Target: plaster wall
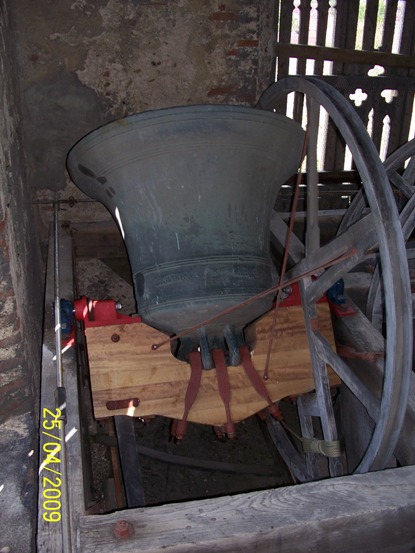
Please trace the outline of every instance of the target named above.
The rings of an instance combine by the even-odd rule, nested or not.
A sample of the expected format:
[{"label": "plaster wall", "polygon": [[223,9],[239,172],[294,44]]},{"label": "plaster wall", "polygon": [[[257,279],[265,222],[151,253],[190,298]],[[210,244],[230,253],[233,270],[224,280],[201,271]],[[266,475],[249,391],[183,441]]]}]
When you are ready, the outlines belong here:
[{"label": "plaster wall", "polygon": [[10,547],[12,551],[28,553],[32,542],[35,505],[35,469],[37,456],[35,398],[38,392],[43,295],[39,248],[35,230],[36,225],[31,202],[31,194],[27,194],[26,166],[21,139],[20,101],[15,79],[15,56],[12,44],[12,33],[6,6],[0,5],[0,95],[2,103],[0,114],[0,372],[0,525],[0,549]]},{"label": "plaster wall", "polygon": [[[34,548],[37,444],[37,415],[43,300],[43,282],[41,248],[46,242],[55,199],[88,200],[70,182],[65,169],[65,158],[71,146],[88,132],[109,121],[137,112],[176,105],[215,103],[254,105],[263,89],[273,80],[272,67],[275,1],[261,0],[76,0],[61,2],[54,0],[0,0],[0,94],[2,105],[0,112],[0,513],[0,551],[27,552]],[[62,217],[72,221],[106,220],[110,215],[96,202],[62,204]]]},{"label": "plaster wall", "polygon": [[[65,158],[70,147],[88,132],[111,120],[137,112],[177,105],[205,103],[224,103],[254,105],[263,89],[272,81],[272,65],[274,30],[274,3],[267,0],[232,0],[220,2],[216,0],[78,0],[66,2],[21,0],[11,5],[16,31],[19,72],[22,91],[25,138],[29,155],[29,180],[37,200],[52,200],[56,191],[63,197],[82,197],[70,183],[65,170]],[[69,217],[103,218],[108,216],[105,211],[89,205],[79,207]],[[43,220],[47,223],[47,208],[42,207]]]}]

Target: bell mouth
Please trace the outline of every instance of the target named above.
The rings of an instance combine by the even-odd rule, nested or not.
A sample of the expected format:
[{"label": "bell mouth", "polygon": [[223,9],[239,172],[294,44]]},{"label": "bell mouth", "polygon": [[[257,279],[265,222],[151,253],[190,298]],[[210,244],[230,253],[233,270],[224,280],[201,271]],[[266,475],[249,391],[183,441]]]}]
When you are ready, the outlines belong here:
[{"label": "bell mouth", "polygon": [[[145,323],[171,336],[189,328],[275,285],[276,273],[270,254],[270,222],[273,207],[281,185],[298,170],[304,137],[304,132],[300,125],[284,116],[267,111],[239,106],[200,105],[170,108],[132,115],[99,128],[78,142],[68,154],[67,164],[70,177],[82,191],[105,205],[115,220],[124,238],[132,270],[137,311]],[[230,328],[238,344],[246,326],[271,308],[272,297],[268,297],[221,319],[213,325],[205,325],[204,340],[212,347],[232,341]],[[181,340],[181,352],[200,348],[200,332]]]}]

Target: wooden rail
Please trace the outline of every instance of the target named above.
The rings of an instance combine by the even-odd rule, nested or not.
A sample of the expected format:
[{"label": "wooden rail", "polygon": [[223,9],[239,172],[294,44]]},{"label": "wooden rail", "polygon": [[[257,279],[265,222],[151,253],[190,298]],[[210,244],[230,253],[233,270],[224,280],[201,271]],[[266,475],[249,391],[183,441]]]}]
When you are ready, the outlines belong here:
[{"label": "wooden rail", "polygon": [[390,67],[415,68],[415,55],[396,54],[387,52],[357,50],[345,48],[340,48],[302,44],[288,44],[278,43],[276,50],[276,55],[281,56],[294,57],[318,60],[319,61],[330,61],[353,64],[358,64],[377,65]]},{"label": "wooden rail", "polygon": [[[84,553],[130,553],[134,552],[153,553],[164,551],[171,553],[259,553],[360,552],[411,552],[415,544],[415,467],[406,467],[371,474],[351,476],[285,488],[156,507],[118,512],[107,515],[81,516],[78,534],[78,551]],[[115,524],[123,519],[131,525],[132,535],[121,541],[114,536]]]}]

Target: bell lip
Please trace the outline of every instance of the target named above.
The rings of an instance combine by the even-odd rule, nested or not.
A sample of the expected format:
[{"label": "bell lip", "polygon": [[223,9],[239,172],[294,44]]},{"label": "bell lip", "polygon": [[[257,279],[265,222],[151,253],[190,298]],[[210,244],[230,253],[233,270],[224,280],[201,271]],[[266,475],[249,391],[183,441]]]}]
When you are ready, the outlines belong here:
[{"label": "bell lip", "polygon": [[[284,121],[289,126],[305,132],[300,123],[284,115],[272,111],[254,107],[228,104],[195,104],[193,105],[187,105],[159,108],[135,113],[103,124],[80,138],[70,149],[67,155],[66,162],[67,171],[71,174],[70,167],[71,160],[76,154],[79,148],[85,148],[89,142],[94,141],[100,136],[105,140],[111,137],[113,132],[118,134],[120,131],[120,127],[125,127],[126,132],[139,123],[148,121],[152,124],[158,124],[163,117],[167,120],[170,116],[174,116],[181,113],[191,115],[207,116],[216,113],[226,117],[227,113],[231,116],[237,114],[248,116],[252,116],[253,119],[258,119],[266,120],[271,124]],[[186,117],[187,121],[191,117]]]}]

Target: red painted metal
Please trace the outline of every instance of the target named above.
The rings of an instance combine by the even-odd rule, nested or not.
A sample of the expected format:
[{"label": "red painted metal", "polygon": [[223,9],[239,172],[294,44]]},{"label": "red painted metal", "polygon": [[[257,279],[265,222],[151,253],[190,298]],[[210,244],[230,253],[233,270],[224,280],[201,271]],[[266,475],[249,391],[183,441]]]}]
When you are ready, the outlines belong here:
[{"label": "red painted metal", "polygon": [[126,398],[128,399],[115,400],[107,401],[106,404],[107,409],[110,410],[127,409],[133,407],[138,407],[139,403],[139,399],[137,398]]},{"label": "red painted metal", "polygon": [[74,311],[76,320],[84,322],[85,328],[107,326],[121,324],[130,324],[141,323],[141,317],[134,317],[121,314],[117,311],[117,303],[113,300],[90,300],[85,296],[83,296],[74,302]]},{"label": "red painted metal", "polygon": [[343,304],[336,304],[332,302],[329,301],[330,310],[337,318],[341,318],[346,317],[353,316],[357,313],[355,311],[347,302]]},{"label": "red painted metal", "polygon": [[[300,285],[296,282],[290,285],[291,291],[290,295],[286,298],[280,302],[279,307],[287,307],[298,306],[302,305],[301,296],[299,286]],[[317,303],[324,303],[328,301],[325,293],[318,301]]]}]

